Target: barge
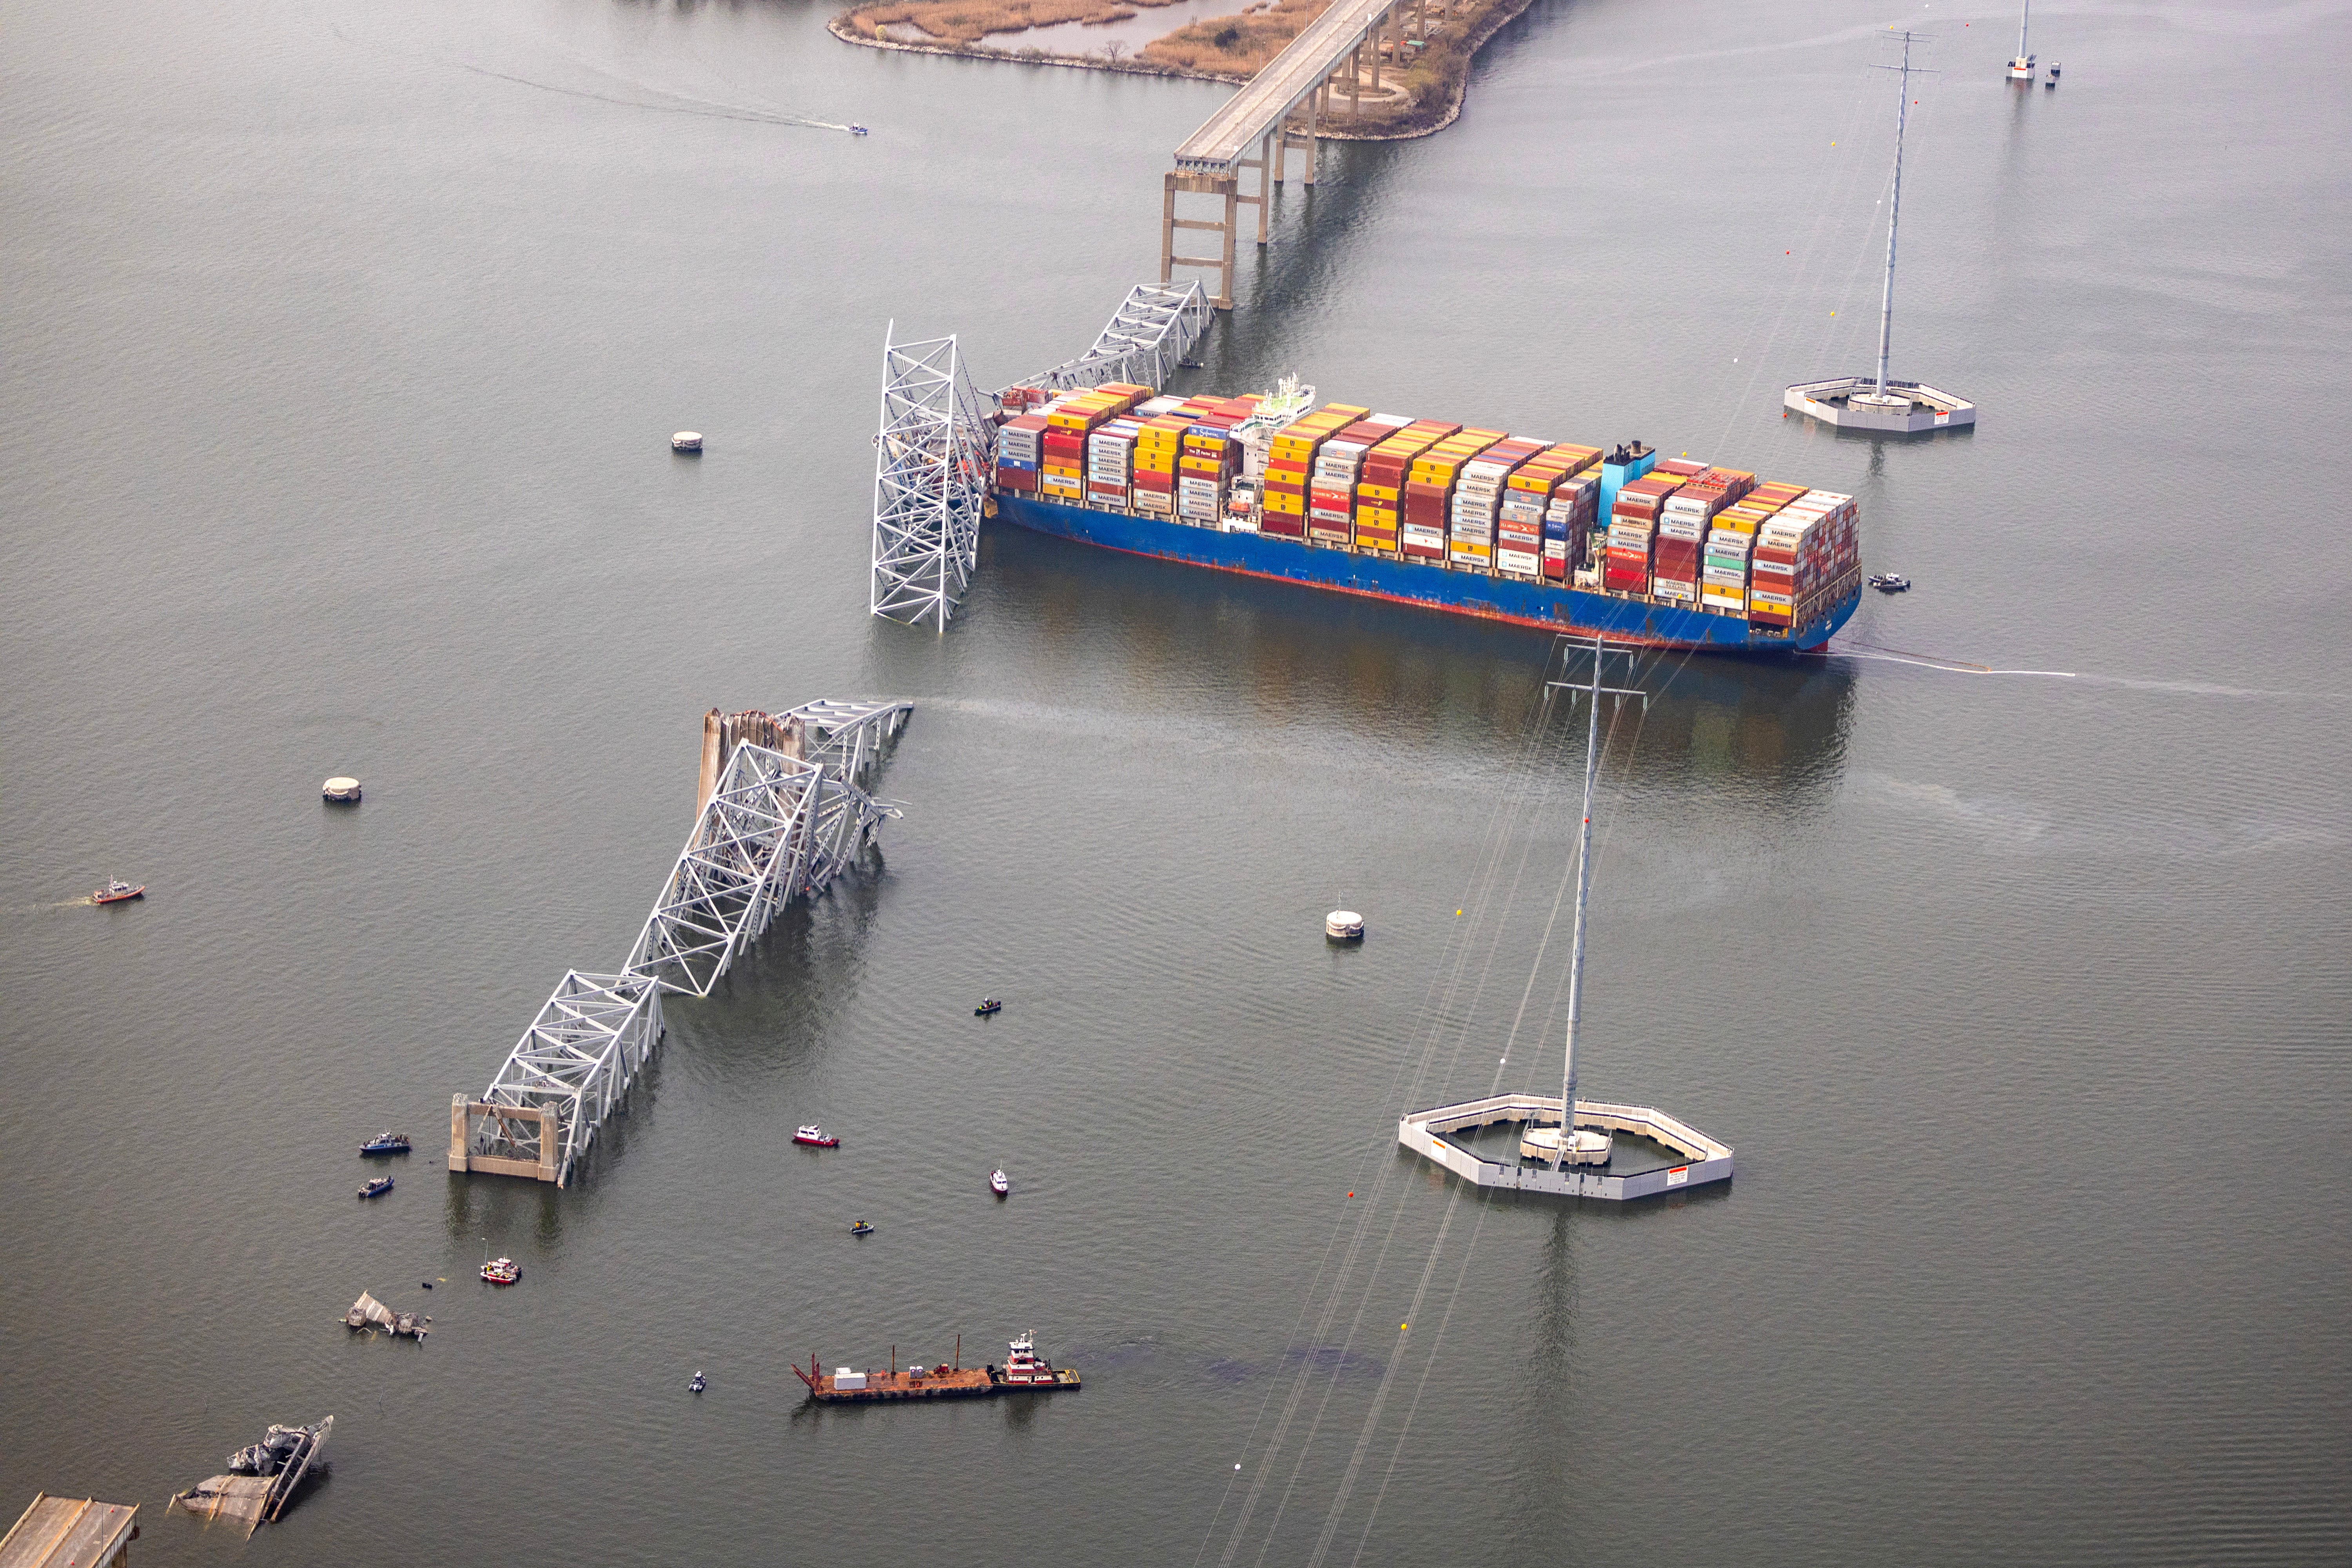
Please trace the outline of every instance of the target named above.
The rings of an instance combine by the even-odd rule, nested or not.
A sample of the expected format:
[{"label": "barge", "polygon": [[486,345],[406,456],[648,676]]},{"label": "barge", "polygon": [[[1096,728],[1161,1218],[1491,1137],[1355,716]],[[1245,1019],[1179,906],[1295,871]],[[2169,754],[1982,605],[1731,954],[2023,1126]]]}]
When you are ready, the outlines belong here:
[{"label": "barge", "polygon": [[1181,398],[1120,383],[1062,395],[1017,387],[1004,392],[988,515],[997,521],[1092,545],[1255,577],[1664,649],[1781,654],[1817,652],[1853,613],[1863,589],[1855,498],[1707,463],[1663,458],[1637,441],[1603,449],[1316,401],[1291,378],[1269,394]]},{"label": "barge", "polygon": [[814,1352],[805,1370],[795,1363],[793,1371],[809,1388],[811,1398],[823,1403],[866,1403],[983,1397],[1019,1392],[1046,1392],[1081,1387],[1080,1374],[1074,1369],[1056,1368],[1035,1354],[1033,1335],[1026,1332],[1009,1342],[1006,1363],[963,1370],[959,1364],[881,1371],[841,1367],[830,1374],[823,1372]]}]

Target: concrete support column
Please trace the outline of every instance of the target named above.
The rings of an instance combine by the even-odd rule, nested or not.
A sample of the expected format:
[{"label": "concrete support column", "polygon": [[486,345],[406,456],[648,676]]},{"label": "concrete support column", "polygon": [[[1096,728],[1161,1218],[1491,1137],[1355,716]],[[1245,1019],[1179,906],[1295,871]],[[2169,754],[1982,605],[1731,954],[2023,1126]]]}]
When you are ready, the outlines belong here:
[{"label": "concrete support column", "polygon": [[1381,46],[1388,41],[1392,9],[1383,12],[1376,23],[1372,36],[1371,86],[1376,92],[1381,89]]},{"label": "concrete support column", "polygon": [[562,1153],[559,1119],[553,1110],[543,1109],[538,1112],[540,1122],[540,1149],[537,1180],[561,1184],[561,1163]]},{"label": "concrete support column", "polygon": [[452,1172],[464,1173],[467,1171],[467,1097],[462,1094],[453,1095],[450,1117],[450,1133],[446,1169]]},{"label": "concrete support column", "polygon": [[1361,78],[1361,57],[1363,49],[1363,40],[1360,38],[1349,56],[1349,112],[1351,124],[1359,120]]},{"label": "concrete support column", "polygon": [[[1190,172],[1175,171],[1163,177],[1163,210],[1162,282],[1171,281],[1173,268],[1180,266],[1213,269],[1218,273],[1217,288],[1209,303],[1215,309],[1227,311],[1233,308],[1232,286],[1235,261],[1235,241],[1238,226],[1237,209],[1240,200],[1238,173]],[[1176,255],[1173,239],[1177,230],[1212,230],[1222,235],[1220,252],[1215,258]],[[1217,221],[1177,217],[1175,211],[1176,195],[1181,192],[1223,197],[1222,218]]]},{"label": "concrete support column", "polygon": [[1270,175],[1278,183],[1278,173],[1274,170],[1270,161],[1281,155],[1276,152],[1278,138],[1271,132],[1261,142],[1259,165],[1260,176],[1257,192],[1257,244],[1263,247],[1268,241]]},{"label": "concrete support column", "polygon": [[1163,222],[1160,280],[1163,285],[1171,282],[1174,255],[1175,202],[1177,175],[1171,173],[1163,177]]},{"label": "concrete support column", "polygon": [[1237,174],[1225,180],[1223,194],[1223,216],[1222,240],[1222,267],[1220,270],[1220,300],[1217,309],[1232,309],[1233,281],[1236,266],[1237,213],[1239,178]]},{"label": "concrete support column", "polygon": [[705,714],[697,805],[698,821],[714,792],[720,769],[722,715],[716,707]]},{"label": "concrete support column", "polygon": [[1307,98],[1306,165],[1303,184],[1310,188],[1316,184],[1317,162],[1318,108],[1328,88],[1328,80],[1319,85]]}]

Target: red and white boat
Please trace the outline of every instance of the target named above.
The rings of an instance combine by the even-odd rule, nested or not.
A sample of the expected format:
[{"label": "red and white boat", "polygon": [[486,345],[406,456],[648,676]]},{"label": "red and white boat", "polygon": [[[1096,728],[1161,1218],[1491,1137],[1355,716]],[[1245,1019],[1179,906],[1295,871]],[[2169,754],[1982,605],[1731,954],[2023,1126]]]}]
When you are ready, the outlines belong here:
[{"label": "red and white boat", "polygon": [[798,1127],[792,1141],[798,1144],[822,1148],[839,1148],[839,1138],[825,1133],[821,1128],[814,1123]]},{"label": "red and white boat", "polygon": [[146,889],[144,885],[132,885],[118,879],[110,879],[107,887],[94,891],[91,896],[93,903],[101,905],[142,899]]},{"label": "red and white boat", "polygon": [[511,1258],[502,1257],[486,1262],[480,1271],[482,1279],[495,1285],[509,1285],[516,1282],[520,1276],[519,1267]]},{"label": "red and white boat", "polygon": [[1076,1386],[1079,1381],[1076,1372],[1058,1370],[1034,1353],[1033,1333],[1025,1331],[1021,1336],[1009,1342],[1007,1364],[996,1374],[997,1384],[1008,1388]]},{"label": "red and white boat", "polygon": [[992,1193],[1001,1198],[1008,1195],[1010,1187],[1009,1179],[1004,1172],[1000,1168],[993,1171],[989,1179],[989,1185]]}]

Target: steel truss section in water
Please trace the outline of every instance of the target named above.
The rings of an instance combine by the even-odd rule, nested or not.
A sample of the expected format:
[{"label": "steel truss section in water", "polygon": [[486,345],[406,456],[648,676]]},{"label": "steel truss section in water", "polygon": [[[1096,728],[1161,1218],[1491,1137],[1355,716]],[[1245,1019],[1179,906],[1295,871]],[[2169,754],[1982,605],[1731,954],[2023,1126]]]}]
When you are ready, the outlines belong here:
[{"label": "steel truss section in water", "polygon": [[[662,992],[706,997],[741,952],[793,897],[820,893],[854,861],[883,820],[901,815],[898,806],[871,797],[861,785],[913,710],[909,703],[816,701],[779,714],[712,715],[705,731],[726,753],[709,760],[711,786],[688,839],[619,974],[568,972],[479,1097],[452,1099],[450,1169],[516,1175],[563,1184],[663,1038]],[[775,744],[724,738],[759,733]]]},{"label": "steel truss section in water", "polygon": [[[898,344],[894,321],[887,331],[871,542],[870,614],[919,626],[929,620],[943,633],[976,568],[979,529],[993,478],[1000,407],[997,397],[976,390],[965,371],[956,336]],[[1087,353],[1021,384],[1068,391],[1119,381],[1160,387],[1208,326],[1212,308],[1197,283],[1135,285]]]},{"label": "steel truss section in water", "polygon": [[568,971],[478,1101],[458,1099],[453,1106],[452,1169],[518,1175],[562,1183],[650,1056],[663,1034],[659,984],[648,976],[593,974]]},{"label": "steel truss section in water", "polygon": [[1163,282],[1136,284],[1086,353],[1033,377],[1019,384],[1066,391],[1119,382],[1161,388],[1206,329],[1213,312],[1198,281],[1179,285]]},{"label": "steel truss section in water", "polygon": [[[629,957],[625,970],[675,992],[706,997],[744,945],[764,931],[778,908],[801,892],[818,893],[849,864],[884,818],[899,815],[897,807],[876,801],[824,763],[748,743],[735,747]],[[849,746],[862,749],[863,724]]]},{"label": "steel truss section in water", "polygon": [[884,379],[877,460],[871,555],[870,614],[919,625],[930,618],[942,632],[976,565],[978,531],[994,457],[994,403],[973,387],[961,365],[955,336],[898,345],[894,322],[886,333]]}]

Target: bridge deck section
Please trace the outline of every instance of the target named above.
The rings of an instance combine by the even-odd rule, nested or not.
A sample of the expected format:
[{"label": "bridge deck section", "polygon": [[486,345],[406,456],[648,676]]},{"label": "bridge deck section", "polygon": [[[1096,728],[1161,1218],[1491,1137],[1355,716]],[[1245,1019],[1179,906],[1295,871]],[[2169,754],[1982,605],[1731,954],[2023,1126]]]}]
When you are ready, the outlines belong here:
[{"label": "bridge deck section", "polygon": [[1252,147],[1339,67],[1342,58],[1365,39],[1398,0],[1336,0],[1175,151],[1176,168],[1184,172],[1234,174]]}]

